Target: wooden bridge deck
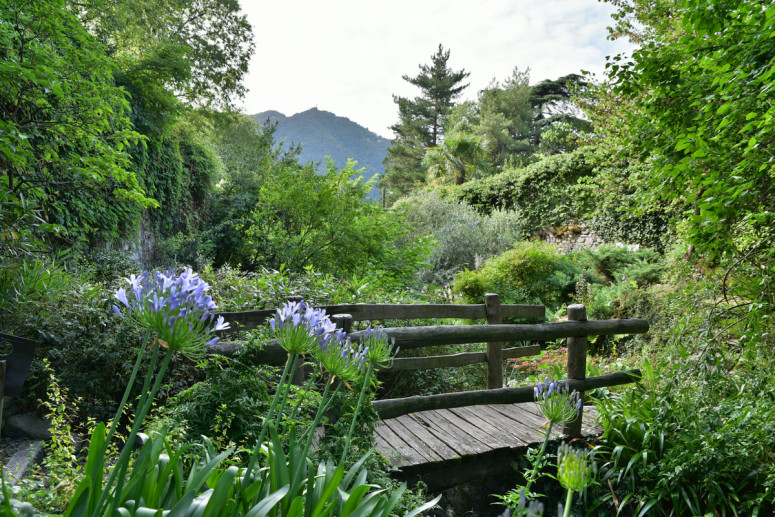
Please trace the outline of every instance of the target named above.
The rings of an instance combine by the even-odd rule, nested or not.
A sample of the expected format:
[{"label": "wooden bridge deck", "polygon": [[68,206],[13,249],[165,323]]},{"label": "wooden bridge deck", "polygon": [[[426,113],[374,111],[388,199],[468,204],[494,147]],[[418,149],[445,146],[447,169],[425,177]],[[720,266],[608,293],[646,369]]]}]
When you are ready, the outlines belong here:
[{"label": "wooden bridge deck", "polygon": [[[518,404],[496,404],[417,412],[382,421],[375,427],[377,450],[395,467],[403,473],[403,477],[421,479],[430,485],[452,486],[471,478],[512,470],[511,461],[519,461],[529,447],[539,447],[543,441],[548,423],[533,402]],[[585,406],[582,433],[586,436],[600,434],[601,429],[595,426],[596,413],[594,406]],[[562,426],[553,426],[552,439],[561,440]]]}]

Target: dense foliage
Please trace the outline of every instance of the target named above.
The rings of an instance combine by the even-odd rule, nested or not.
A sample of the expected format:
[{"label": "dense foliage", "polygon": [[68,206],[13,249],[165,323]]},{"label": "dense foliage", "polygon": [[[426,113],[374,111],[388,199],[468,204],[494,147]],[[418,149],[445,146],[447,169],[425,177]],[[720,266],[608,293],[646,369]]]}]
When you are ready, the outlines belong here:
[{"label": "dense foliage", "polygon": [[[589,374],[640,366],[646,376],[635,388],[590,391],[601,415],[603,437],[589,443],[600,469],[595,479],[580,448],[563,448],[556,469],[545,446],[524,476],[529,489],[582,491],[572,511],[590,515],[763,515],[773,511],[773,444],[775,257],[773,235],[772,96],[775,7],[749,0],[610,0],[617,9],[611,37],[627,36],[640,45],[631,57],[614,56],[606,83],[590,84],[576,73],[530,86],[529,71],[517,69],[503,82],[493,82],[476,100],[454,105],[468,72],[451,70],[443,47],[409,81],[423,92],[416,99],[396,98],[400,116],[382,184],[404,198],[385,210],[367,197],[374,185],[356,164],[303,164],[298,148],[277,143],[276,126],[228,111],[239,94],[253,45],[249,27],[235,0],[85,2],[0,0],[0,315],[3,332],[39,339],[38,355],[17,410],[47,410],[57,427],[44,464],[53,478],[23,485],[22,492],[53,513],[72,498],[98,508],[102,495],[117,489],[117,500],[147,489],[148,501],[163,493],[182,507],[195,499],[224,501],[233,495],[238,465],[255,467],[262,442],[273,469],[292,466],[286,492],[261,469],[254,480],[266,504],[298,509],[307,485],[332,509],[351,511],[367,497],[382,510],[422,504],[411,498],[399,502],[400,487],[379,495],[366,483],[388,483],[381,463],[347,456],[370,448],[375,415],[368,410],[370,397],[429,394],[482,386],[482,366],[373,376],[343,359],[362,353],[338,342],[326,359],[325,348],[287,351],[321,355],[308,386],[290,388],[283,373],[252,361],[271,331],[254,331],[241,352],[230,358],[204,359],[198,364],[173,354],[175,321],[153,318],[162,341],[143,344],[142,332],[112,312],[117,278],[138,273],[136,264],[121,247],[129,235],[144,235],[145,259],[160,265],[190,264],[212,285],[211,299],[195,296],[200,305],[228,311],[278,307],[288,296],[301,295],[311,303],[479,303],[486,292],[499,292],[503,303],[543,303],[551,320],[573,303],[585,303],[591,318],[646,317],[652,326],[647,337],[589,339]],[[510,385],[535,384],[537,377],[562,375],[566,353],[558,342],[535,358],[510,364]],[[160,433],[139,451],[135,469],[128,469],[131,451],[112,456],[106,444],[130,422],[135,434],[155,400],[163,407],[146,422]],[[596,231],[608,244],[570,254],[540,240],[544,234],[570,235],[581,224]],[[316,455],[308,456],[311,433],[328,403],[337,407]],[[92,451],[75,463],[69,432],[93,432]],[[515,491],[503,498],[516,509],[527,502]],[[134,372],[142,371],[151,392],[133,385]],[[153,314],[175,295],[144,304]],[[116,428],[89,423],[116,414]],[[165,492],[151,489],[162,469]],[[191,484],[178,484],[184,472],[194,472]],[[331,383],[336,367],[347,383]],[[195,458],[208,460],[197,476]],[[567,475],[572,470],[582,473],[582,484]],[[203,496],[204,477],[215,490]]]},{"label": "dense foliage", "polygon": [[528,236],[523,225],[523,219],[520,212],[515,210],[497,210],[489,214],[483,214],[467,203],[441,197],[435,192],[425,192],[402,198],[393,207],[405,213],[405,218],[413,230],[405,237],[413,241],[429,238],[433,240],[434,246],[426,261],[428,266],[418,270],[415,274],[423,283],[446,285],[451,281],[455,273],[465,268],[473,269],[485,259],[503,252],[516,243]]},{"label": "dense foliage", "polygon": [[[124,91],[114,84],[115,64],[92,34],[86,31],[78,18],[63,1],[51,0],[42,2],[4,1],[0,7],[0,166],[2,188],[7,200],[26,201],[42,211],[43,217],[60,223],[59,233],[77,240],[82,232],[107,226],[104,231],[115,236],[122,228],[115,220],[126,216],[126,202],[135,207],[156,205],[143,192],[131,167],[128,146],[141,141],[141,135],[134,131],[128,116],[129,104]],[[114,225],[104,221],[102,213],[108,213]]]},{"label": "dense foliage", "polygon": [[563,301],[568,300],[575,281],[575,268],[568,258],[562,255],[555,246],[541,242],[520,242],[512,249],[488,260],[478,269],[473,271],[467,270],[455,275],[454,290],[466,303],[483,303],[485,294],[492,292],[499,294],[504,303],[535,303],[554,308]]},{"label": "dense foliage", "polygon": [[415,99],[393,96],[399,110],[399,122],[390,128],[397,135],[388,149],[388,155],[385,161],[385,175],[382,183],[396,193],[404,194],[424,181],[424,171],[421,164],[425,149],[438,145],[444,136],[443,119],[452,106],[454,101],[468,85],[461,84],[470,73],[464,70],[454,71],[448,65],[450,54],[440,43],[438,50],[431,58],[431,65],[419,65],[420,73],[415,78],[404,74],[403,79],[421,90],[421,95]]},{"label": "dense foliage", "polygon": [[631,134],[638,136],[630,142],[630,150],[650,160],[649,172],[637,178],[646,184],[651,198],[676,203],[685,208],[675,215],[685,222],[684,230],[690,242],[712,256],[745,253],[752,250],[772,248],[772,199],[773,165],[769,150],[774,129],[771,87],[775,71],[772,60],[775,50],[775,39],[771,34],[775,16],[775,8],[755,2],[697,0],[682,2],[674,16],[679,22],[681,34],[659,34],[636,51],[629,62],[611,65],[617,94],[637,99],[635,110],[630,114]]}]

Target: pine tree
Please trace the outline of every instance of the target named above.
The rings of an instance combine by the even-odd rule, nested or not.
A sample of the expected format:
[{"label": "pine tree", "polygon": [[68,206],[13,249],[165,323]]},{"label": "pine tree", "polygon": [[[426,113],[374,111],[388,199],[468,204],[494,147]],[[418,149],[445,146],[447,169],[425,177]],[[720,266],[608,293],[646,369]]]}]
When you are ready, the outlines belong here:
[{"label": "pine tree", "polygon": [[397,194],[403,194],[410,191],[413,187],[424,182],[425,176],[422,160],[426,149],[439,145],[443,138],[443,118],[468,84],[460,84],[470,74],[464,70],[454,71],[449,68],[448,63],[450,52],[440,44],[437,52],[432,56],[430,65],[419,65],[420,72],[416,77],[403,76],[404,80],[421,89],[421,95],[412,100],[394,95],[394,99],[399,109],[399,122],[391,127],[395,135],[391,145],[388,149],[388,156],[385,161],[385,175],[381,184]]}]

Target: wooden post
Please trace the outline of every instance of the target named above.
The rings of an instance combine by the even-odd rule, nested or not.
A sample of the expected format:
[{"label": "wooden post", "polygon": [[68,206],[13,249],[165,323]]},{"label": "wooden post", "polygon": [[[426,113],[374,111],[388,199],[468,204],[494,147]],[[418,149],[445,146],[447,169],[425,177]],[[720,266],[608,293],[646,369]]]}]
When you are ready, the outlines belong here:
[{"label": "wooden post", "polygon": [[[568,379],[585,380],[586,373],[587,336],[580,337],[571,337],[567,338],[567,371]],[[583,414],[583,405],[578,414],[578,418],[573,422],[564,426],[563,433],[570,438],[580,438],[581,434]],[[568,321],[575,321],[582,322],[587,321],[586,307],[581,304],[574,304],[567,307],[567,317]],[[584,392],[579,392],[582,399],[584,399]]]},{"label": "wooden post", "polygon": [[353,316],[349,314],[338,314],[331,316],[331,320],[335,323],[336,327],[343,330],[349,334],[352,330]]},{"label": "wooden post", "polygon": [[[502,342],[488,342],[486,354],[488,369],[488,389],[498,389],[503,388],[503,371],[502,348]],[[498,324],[502,324],[502,318],[500,310],[501,302],[498,294],[489,293],[485,295],[485,312],[488,325]]]},{"label": "wooden post", "polygon": [[6,371],[6,360],[0,360],[0,437],[2,434],[2,423],[4,400],[4,394]]}]

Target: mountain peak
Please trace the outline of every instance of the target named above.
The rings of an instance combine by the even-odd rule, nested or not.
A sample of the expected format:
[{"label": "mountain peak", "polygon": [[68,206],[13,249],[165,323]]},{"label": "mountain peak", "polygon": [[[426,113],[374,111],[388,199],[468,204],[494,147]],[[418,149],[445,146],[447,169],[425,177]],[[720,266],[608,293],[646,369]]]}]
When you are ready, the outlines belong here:
[{"label": "mountain peak", "polygon": [[302,164],[310,161],[320,163],[319,172],[325,171],[325,157],[329,155],[338,168],[343,168],[349,159],[357,160],[359,169],[364,168],[364,179],[368,180],[376,174],[383,174],[383,161],[387,154],[387,148],[390,144],[389,140],[374,133],[345,117],[313,107],[307,110],[288,117],[272,109],[252,116],[261,123],[268,119],[277,125],[275,136],[275,142],[285,141],[287,145],[300,144],[302,149],[299,160]]}]

